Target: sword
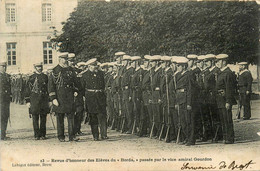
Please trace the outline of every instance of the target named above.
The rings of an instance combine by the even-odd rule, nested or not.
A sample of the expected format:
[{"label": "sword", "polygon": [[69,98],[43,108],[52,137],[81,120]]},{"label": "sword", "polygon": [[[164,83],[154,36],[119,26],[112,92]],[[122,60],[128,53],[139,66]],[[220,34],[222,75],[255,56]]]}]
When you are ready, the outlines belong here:
[{"label": "sword", "polygon": [[52,123],[54,129],[56,129],[54,123],[52,116],[53,111],[52,113],[53,107],[54,106],[51,106],[50,115],[50,116]]}]

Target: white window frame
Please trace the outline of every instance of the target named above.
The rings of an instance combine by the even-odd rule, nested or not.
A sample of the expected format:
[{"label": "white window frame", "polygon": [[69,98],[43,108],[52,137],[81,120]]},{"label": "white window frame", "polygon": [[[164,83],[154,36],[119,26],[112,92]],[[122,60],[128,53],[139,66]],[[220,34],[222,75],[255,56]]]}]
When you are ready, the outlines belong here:
[{"label": "white window frame", "polygon": [[42,22],[51,22],[52,20],[52,4],[50,3],[42,3]]},{"label": "white window frame", "polygon": [[6,3],[5,5],[5,9],[6,23],[15,23],[16,21],[16,4],[14,3]]},{"label": "white window frame", "polygon": [[[7,63],[9,66],[16,65],[17,65],[17,43],[15,42],[7,42],[6,45],[6,51],[7,59]],[[10,48],[7,47],[10,46]]]},{"label": "white window frame", "polygon": [[[52,43],[47,41],[43,42],[43,63],[44,65],[53,64],[53,52]],[[50,52],[51,50],[51,54]]]}]

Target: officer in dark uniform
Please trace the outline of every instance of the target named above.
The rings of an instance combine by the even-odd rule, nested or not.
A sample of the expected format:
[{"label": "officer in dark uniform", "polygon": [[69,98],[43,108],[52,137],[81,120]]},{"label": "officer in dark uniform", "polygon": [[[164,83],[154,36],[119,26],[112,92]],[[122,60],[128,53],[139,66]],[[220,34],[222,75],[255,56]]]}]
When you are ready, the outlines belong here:
[{"label": "officer in dark uniform", "polygon": [[82,75],[81,82],[82,86],[85,90],[85,102],[88,109],[88,111],[90,118],[89,125],[90,123],[92,133],[93,135],[94,141],[98,141],[99,139],[99,133],[98,124],[100,127],[101,139],[108,139],[107,135],[106,104],[105,85],[104,78],[104,74],[102,71],[98,70],[96,58],[92,58],[94,59],[91,59],[87,62],[89,70]]},{"label": "officer in dark uniform", "polygon": [[221,69],[217,77],[216,85],[217,93],[217,105],[218,105],[221,122],[223,135],[223,140],[225,144],[233,144],[234,142],[234,132],[232,116],[232,105],[236,104],[235,97],[234,99],[235,88],[235,84],[234,86],[235,81],[233,73],[227,65],[227,61],[228,55],[226,54],[220,54],[216,56],[217,63],[216,64],[217,67]]},{"label": "officer in dark uniform", "polygon": [[[74,121],[74,134],[77,135],[83,135],[83,133],[81,131],[81,124],[83,120],[84,105],[83,96],[83,92],[84,92],[81,88],[81,87],[78,87],[79,91],[78,90],[78,94],[74,99],[74,114],[75,112]],[[81,76],[80,74],[82,70],[78,68],[75,67],[75,54],[73,53],[69,53],[68,56],[68,64],[74,71],[77,77],[76,79],[78,83],[76,84],[79,86],[80,86],[80,80]]]},{"label": "officer in dark uniform", "polygon": [[53,105],[53,110],[56,114],[57,120],[57,126],[58,138],[61,142],[65,142],[64,127],[64,119],[66,113],[68,123],[69,141],[77,141],[80,139],[75,138],[74,130],[74,99],[78,94],[79,90],[78,87],[79,87],[76,75],[72,68],[68,66],[68,60],[67,62],[68,55],[69,54],[65,52],[60,54],[59,59],[59,64],[55,67],[53,68],[53,72],[49,78],[48,87],[50,99],[52,101]]},{"label": "officer in dark uniform", "polygon": [[[49,107],[48,84],[48,76],[43,73],[42,72],[43,68],[42,63],[38,63],[34,65],[35,69],[35,70],[34,74],[30,76],[27,85],[25,96],[26,105],[28,106],[29,110],[29,114],[33,121],[33,125],[35,140],[39,140],[40,138],[45,139],[46,133],[46,121],[47,113],[49,113],[50,112]],[[40,127],[39,124],[39,118],[40,120]]]},{"label": "officer in dark uniform", "polygon": [[6,137],[6,132],[9,116],[10,118],[10,111],[11,93],[11,81],[10,77],[6,72],[6,66],[7,68],[6,62],[0,62],[0,103],[1,121],[1,140],[5,140],[9,137]]},{"label": "officer in dark uniform", "polygon": [[238,77],[238,85],[239,97],[240,107],[243,106],[244,108],[243,114],[244,113],[243,119],[246,120],[250,119],[251,117],[251,112],[250,99],[252,91],[252,82],[253,80],[251,72],[248,70],[248,66],[247,62],[240,62],[239,65],[239,69],[240,71]]}]

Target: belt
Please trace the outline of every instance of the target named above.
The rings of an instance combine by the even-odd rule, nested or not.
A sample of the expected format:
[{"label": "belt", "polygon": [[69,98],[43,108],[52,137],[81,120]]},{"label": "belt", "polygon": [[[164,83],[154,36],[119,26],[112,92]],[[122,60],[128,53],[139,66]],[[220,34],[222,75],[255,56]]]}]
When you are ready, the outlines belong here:
[{"label": "belt", "polygon": [[176,92],[180,93],[185,92],[185,89],[177,89]]},{"label": "belt", "polygon": [[104,90],[100,89],[87,89],[87,91],[92,92],[102,92]]}]

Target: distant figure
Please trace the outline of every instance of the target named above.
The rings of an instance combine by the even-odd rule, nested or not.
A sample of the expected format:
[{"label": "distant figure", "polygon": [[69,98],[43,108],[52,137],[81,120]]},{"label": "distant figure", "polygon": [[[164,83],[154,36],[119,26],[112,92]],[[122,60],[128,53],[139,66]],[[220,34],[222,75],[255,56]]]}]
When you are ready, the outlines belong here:
[{"label": "distant figure", "polygon": [[10,77],[6,72],[6,62],[0,62],[0,104],[1,122],[1,140],[5,140],[7,139],[6,135],[6,131],[9,117],[10,117],[10,111],[11,93],[11,81]]},{"label": "distant figure", "polygon": [[247,120],[251,118],[251,109],[250,102],[252,90],[252,82],[253,80],[252,75],[248,69],[248,65],[247,62],[240,62],[239,65],[238,86],[239,98],[240,109],[243,105],[244,108],[243,113],[244,113],[243,118],[245,120]]}]

